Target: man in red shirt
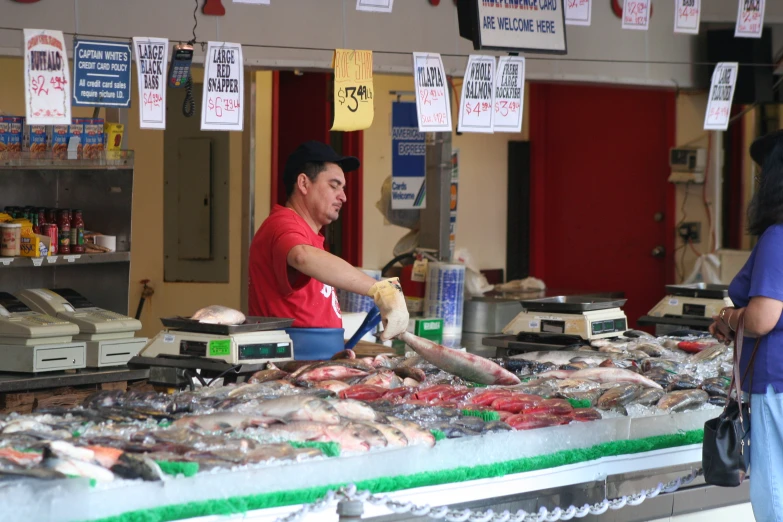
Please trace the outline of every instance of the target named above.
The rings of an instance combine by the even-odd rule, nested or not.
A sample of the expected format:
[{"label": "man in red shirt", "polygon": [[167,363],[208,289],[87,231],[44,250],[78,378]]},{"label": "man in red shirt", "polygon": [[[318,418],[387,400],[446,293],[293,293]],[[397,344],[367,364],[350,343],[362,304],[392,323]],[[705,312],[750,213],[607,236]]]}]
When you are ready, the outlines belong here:
[{"label": "man in red shirt", "polygon": [[346,201],[345,188],[345,173],[358,169],[360,165],[358,158],[340,156],[328,145],[313,140],[302,144],[288,158],[282,178],[288,197],[285,207],[276,204],[255,235],[250,247],[249,258],[249,315],[254,316],[294,318],[293,328],[342,328],[342,318],[335,288],[373,297],[380,311],[384,328],[381,338],[387,340],[395,337],[407,329],[409,316],[398,278],[377,281],[354,267],[344,260],[323,250],[324,237],[320,232],[321,228],[337,219],[342,205]]}]

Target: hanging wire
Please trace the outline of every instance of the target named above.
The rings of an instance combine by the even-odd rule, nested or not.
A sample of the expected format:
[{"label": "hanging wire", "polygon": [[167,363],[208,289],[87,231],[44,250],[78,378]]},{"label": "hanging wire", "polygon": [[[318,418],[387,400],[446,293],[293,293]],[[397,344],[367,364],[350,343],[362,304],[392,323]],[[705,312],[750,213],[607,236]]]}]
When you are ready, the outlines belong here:
[{"label": "hanging wire", "polygon": [[194,0],[194,4],[195,4],[193,13],[194,25],[192,31],[192,39],[188,43],[191,45],[195,44],[197,40],[196,31],[198,23],[198,20],[196,14],[197,14],[198,6],[198,0]]}]

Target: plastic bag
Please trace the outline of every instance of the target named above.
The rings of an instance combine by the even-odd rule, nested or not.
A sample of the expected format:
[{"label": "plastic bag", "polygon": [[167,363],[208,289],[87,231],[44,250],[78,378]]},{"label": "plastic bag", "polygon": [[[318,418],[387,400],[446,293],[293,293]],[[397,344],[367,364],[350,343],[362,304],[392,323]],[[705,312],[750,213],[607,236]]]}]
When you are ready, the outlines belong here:
[{"label": "plastic bag", "polygon": [[493,285],[489,284],[487,279],[480,271],[480,270],[473,260],[468,250],[464,248],[457,248],[453,254],[452,259],[453,262],[464,264],[466,268],[465,273],[465,294],[468,296],[480,296],[493,289]]},{"label": "plastic bag", "polygon": [[715,254],[703,254],[697,258],[692,271],[682,283],[689,284],[701,282],[709,284],[721,284],[720,273],[720,258]]}]

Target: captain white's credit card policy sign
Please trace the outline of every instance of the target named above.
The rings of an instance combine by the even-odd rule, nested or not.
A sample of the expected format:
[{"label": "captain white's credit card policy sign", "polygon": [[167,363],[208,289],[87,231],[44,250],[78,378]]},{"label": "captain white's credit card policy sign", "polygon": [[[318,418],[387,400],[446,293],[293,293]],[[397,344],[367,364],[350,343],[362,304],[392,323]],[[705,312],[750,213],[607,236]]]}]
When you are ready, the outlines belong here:
[{"label": "captain white's credit card policy sign", "polygon": [[413,53],[413,64],[416,93],[416,103],[418,122],[420,132],[452,132],[452,127],[451,113],[447,81],[440,53]]},{"label": "captain white's credit card policy sign", "polygon": [[357,11],[380,12],[391,13],[393,6],[393,0],[357,0],[356,9]]},{"label": "captain white's credit card policy sign", "polygon": [[650,10],[651,9],[650,0],[624,0],[623,7],[622,28],[633,30],[649,30]]},{"label": "captain white's credit card policy sign", "polygon": [[500,57],[495,78],[493,129],[496,132],[521,132],[523,119],[523,112],[525,69],[525,57]]},{"label": "captain white's credit card policy sign", "polygon": [[470,55],[463,82],[458,123],[458,132],[469,132],[492,133],[493,114],[495,58],[491,56],[477,55]]},{"label": "captain white's credit card policy sign", "polygon": [[674,33],[698,34],[700,25],[701,5],[701,0],[675,0],[675,10]]},{"label": "captain white's credit card policy sign", "polygon": [[565,0],[565,16],[566,24],[569,25],[590,26],[591,22],[592,0]]},{"label": "captain white's credit card policy sign", "polygon": [[138,88],[140,95],[139,105],[140,115],[140,129],[166,129],[166,71],[168,64],[168,38],[133,37],[133,49],[136,61]]},{"label": "captain white's credit card policy sign", "polygon": [[25,104],[26,108],[26,123],[44,125],[71,124],[71,104],[69,62],[62,31],[35,29],[23,29],[23,36]]},{"label": "captain white's credit card policy sign", "polygon": [[735,37],[761,38],[762,34],[765,10],[765,0],[739,0],[738,11],[738,16],[735,29]]},{"label": "captain white's credit card policy sign", "polygon": [[481,49],[488,49],[549,52],[563,54],[567,52],[566,39],[564,0],[530,0],[513,2],[504,0],[477,0],[477,22]]},{"label": "captain white's credit card policy sign", "polygon": [[243,60],[241,43],[215,42],[209,41],[205,61],[205,71],[203,95],[201,111],[201,130],[243,131],[244,88],[243,77]]},{"label": "captain white's credit card policy sign", "polygon": [[738,63],[734,62],[730,63],[725,62],[717,64],[712,76],[711,86],[709,95],[704,127],[705,130],[719,130],[724,131],[728,128],[738,69]]}]

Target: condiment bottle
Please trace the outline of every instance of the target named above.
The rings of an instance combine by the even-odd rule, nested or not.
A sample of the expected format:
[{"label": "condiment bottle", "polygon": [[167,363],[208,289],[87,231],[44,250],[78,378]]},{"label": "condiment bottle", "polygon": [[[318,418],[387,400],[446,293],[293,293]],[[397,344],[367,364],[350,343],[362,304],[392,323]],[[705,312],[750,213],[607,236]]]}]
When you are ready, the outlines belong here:
[{"label": "condiment bottle", "polygon": [[58,253],[65,255],[71,253],[70,245],[71,239],[70,214],[70,210],[66,209],[64,210],[59,210],[57,226],[58,224],[59,238]]},{"label": "condiment bottle", "polygon": [[71,246],[71,252],[75,254],[80,254],[85,252],[84,242],[84,223],[82,215],[82,210],[73,208],[70,226]]}]

